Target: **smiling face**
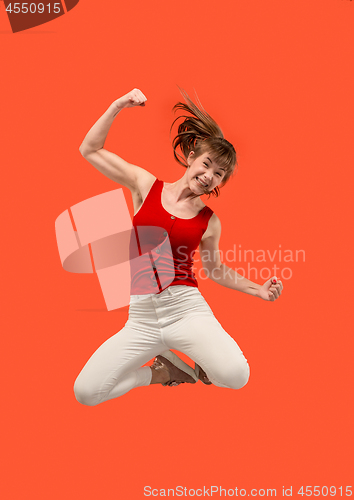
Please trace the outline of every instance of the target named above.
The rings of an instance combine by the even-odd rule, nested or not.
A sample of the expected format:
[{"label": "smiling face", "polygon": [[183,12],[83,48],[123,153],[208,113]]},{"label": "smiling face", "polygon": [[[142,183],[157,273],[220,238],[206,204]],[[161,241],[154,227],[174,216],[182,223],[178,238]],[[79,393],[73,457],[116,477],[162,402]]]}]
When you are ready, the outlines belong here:
[{"label": "smiling face", "polygon": [[187,158],[187,162],[189,167],[187,171],[187,176],[189,187],[194,193],[200,195],[205,194],[209,194],[214,188],[220,184],[225,176],[225,170],[213,161],[209,152],[203,153],[195,159],[195,154],[192,150]]}]

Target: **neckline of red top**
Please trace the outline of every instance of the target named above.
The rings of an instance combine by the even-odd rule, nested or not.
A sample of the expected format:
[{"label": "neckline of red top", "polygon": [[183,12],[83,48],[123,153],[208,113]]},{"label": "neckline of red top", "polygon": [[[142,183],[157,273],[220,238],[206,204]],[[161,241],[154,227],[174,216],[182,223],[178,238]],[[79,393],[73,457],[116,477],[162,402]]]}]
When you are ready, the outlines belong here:
[{"label": "neckline of red top", "polygon": [[177,219],[184,220],[192,220],[201,215],[201,213],[207,208],[206,204],[198,213],[198,214],[193,217],[189,218],[183,218],[176,216],[173,214],[172,214],[165,209],[162,202],[162,194],[165,183],[165,182],[158,179],[157,178],[155,182],[158,181],[161,183],[160,200],[161,206],[163,209],[168,215]]}]

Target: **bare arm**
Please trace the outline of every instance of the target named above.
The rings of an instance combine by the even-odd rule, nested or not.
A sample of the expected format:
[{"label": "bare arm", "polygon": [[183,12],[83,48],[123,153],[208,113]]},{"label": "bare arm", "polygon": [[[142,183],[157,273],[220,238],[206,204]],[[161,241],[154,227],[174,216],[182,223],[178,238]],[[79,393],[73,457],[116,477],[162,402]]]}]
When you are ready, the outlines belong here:
[{"label": "bare arm", "polygon": [[117,155],[103,148],[107,135],[112,124],[117,115],[125,108],[136,106],[145,106],[146,97],[139,89],[134,90],[113,102],[107,110],[97,121],[88,132],[79,149],[83,157],[97,169],[107,177],[116,182],[128,188],[132,191],[140,192],[146,184],[151,183],[155,178],[152,174],[142,168],[127,162]]},{"label": "bare arm", "polygon": [[238,273],[221,262],[219,251],[219,242],[221,234],[221,224],[219,219],[214,213],[209,222],[208,228],[204,235],[200,244],[200,254],[204,271],[211,280],[223,286],[259,297],[258,291],[261,286],[248,280]]},{"label": "bare arm", "polygon": [[200,250],[200,254],[204,270],[207,276],[213,281],[223,286],[261,298],[270,301],[274,301],[281,293],[283,286],[279,279],[275,285],[272,279],[260,285],[249,280],[232,269],[222,263],[220,259],[219,246],[219,242],[221,234],[221,224],[219,219],[214,213],[209,222],[207,230],[204,234],[199,246]]},{"label": "bare arm", "polygon": [[84,139],[79,149],[83,156],[95,152],[103,147],[110,128],[114,120],[124,107],[123,103],[118,99],[111,104],[107,110],[97,121],[92,127],[87,134]]}]

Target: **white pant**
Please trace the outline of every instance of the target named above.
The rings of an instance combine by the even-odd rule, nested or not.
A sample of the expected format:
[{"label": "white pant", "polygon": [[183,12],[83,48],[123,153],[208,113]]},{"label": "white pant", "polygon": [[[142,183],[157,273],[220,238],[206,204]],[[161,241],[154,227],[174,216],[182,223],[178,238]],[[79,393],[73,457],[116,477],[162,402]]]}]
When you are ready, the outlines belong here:
[{"label": "white pant", "polygon": [[90,358],[75,381],[74,388],[76,399],[83,404],[93,406],[108,400],[121,396],[136,387],[150,385],[152,374],[150,366],[140,367],[155,357],[170,349],[174,349],[184,353],[198,364],[206,373],[211,382],[216,386],[237,389],[241,388],[247,383],[249,376],[249,367],[247,361],[238,345],[215,318],[209,306],[197,288],[183,285],[169,287],[160,294],[149,296],[140,300],[141,296],[132,298],[129,310],[129,318],[123,329],[103,343]]}]

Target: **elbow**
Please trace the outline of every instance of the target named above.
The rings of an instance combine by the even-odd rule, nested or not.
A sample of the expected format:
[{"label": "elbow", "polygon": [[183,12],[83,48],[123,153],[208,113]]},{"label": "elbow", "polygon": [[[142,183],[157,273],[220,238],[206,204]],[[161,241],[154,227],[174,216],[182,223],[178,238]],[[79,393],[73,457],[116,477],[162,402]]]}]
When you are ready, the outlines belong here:
[{"label": "elbow", "polygon": [[218,281],[220,272],[220,268],[216,267],[203,267],[203,270],[206,276],[206,277],[215,282],[216,281]]},{"label": "elbow", "polygon": [[79,148],[79,151],[82,156],[84,156],[85,152],[85,147],[84,149],[83,144],[81,144]]},{"label": "elbow", "polygon": [[79,151],[82,156],[85,157],[88,153],[87,147],[82,143],[79,148]]},{"label": "elbow", "polygon": [[205,271],[207,276],[213,281],[219,284],[222,284],[225,274],[223,269],[223,265],[221,262],[219,266],[218,264],[213,267],[212,267],[207,271]]},{"label": "elbow", "polygon": [[82,156],[86,158],[89,154],[94,153],[95,153],[101,149],[102,149],[102,147],[98,148],[91,147],[86,144],[85,145],[85,141],[80,145],[79,150]]},{"label": "elbow", "polygon": [[82,156],[85,158],[91,153],[95,152],[96,150],[93,149],[88,147],[83,143],[82,143],[79,148],[79,150]]}]

